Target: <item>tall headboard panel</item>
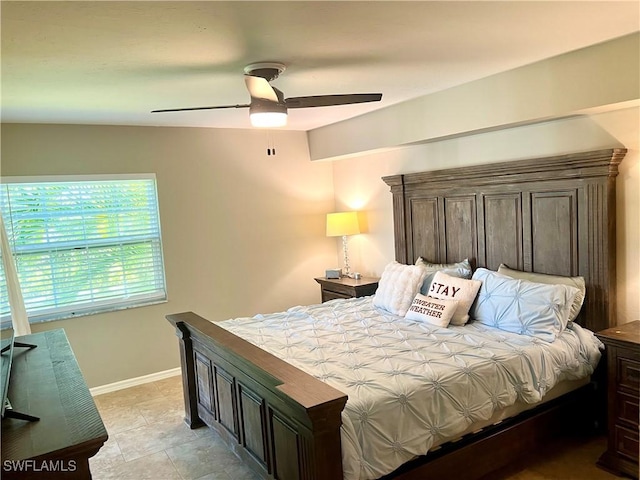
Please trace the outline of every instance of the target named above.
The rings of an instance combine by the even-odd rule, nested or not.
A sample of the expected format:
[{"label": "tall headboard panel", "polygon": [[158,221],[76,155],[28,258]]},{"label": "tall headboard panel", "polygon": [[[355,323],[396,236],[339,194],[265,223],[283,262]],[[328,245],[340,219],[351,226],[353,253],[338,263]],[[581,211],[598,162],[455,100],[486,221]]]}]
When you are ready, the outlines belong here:
[{"label": "tall headboard panel", "polygon": [[608,149],[582,153],[426,172],[396,175],[382,178],[390,186],[393,196],[394,230],[397,262],[411,264],[420,256],[433,262],[450,263],[469,258],[473,266],[496,270],[501,263],[520,270],[570,276],[582,275],[588,287],[585,303],[578,321],[589,329],[596,331],[615,325],[615,179],[618,173],[618,166],[626,153],[626,149]]}]

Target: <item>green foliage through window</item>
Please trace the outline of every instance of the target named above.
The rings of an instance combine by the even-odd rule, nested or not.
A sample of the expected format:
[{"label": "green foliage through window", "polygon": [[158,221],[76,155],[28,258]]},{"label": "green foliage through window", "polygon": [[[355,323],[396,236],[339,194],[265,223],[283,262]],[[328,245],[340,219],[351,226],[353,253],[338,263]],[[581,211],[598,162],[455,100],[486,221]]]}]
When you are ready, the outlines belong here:
[{"label": "green foliage through window", "polygon": [[[153,303],[166,300],[164,272],[155,178],[147,175],[142,178],[126,177],[106,180],[34,181],[7,182],[0,185],[0,207],[13,253],[24,299],[30,322],[56,319]],[[4,271],[0,268],[0,315],[3,325],[11,322]]]}]

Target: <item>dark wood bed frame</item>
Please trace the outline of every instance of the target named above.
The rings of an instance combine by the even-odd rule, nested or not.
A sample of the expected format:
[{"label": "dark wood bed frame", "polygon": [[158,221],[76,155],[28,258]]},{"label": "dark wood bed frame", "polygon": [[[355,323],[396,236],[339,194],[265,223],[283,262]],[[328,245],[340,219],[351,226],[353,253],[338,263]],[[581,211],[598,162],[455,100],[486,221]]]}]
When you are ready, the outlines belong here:
[{"label": "dark wood bed frame", "polygon": [[[456,262],[468,257],[474,266],[495,269],[502,263],[521,270],[585,277],[587,288],[586,300],[578,321],[593,332],[615,325],[615,178],[626,149],[610,149],[582,153],[386,177],[382,179],[392,188],[396,261],[412,264],[419,255],[435,262]],[[185,421],[192,429],[209,424],[261,477],[288,480],[336,480],[342,478],[340,435],[341,413],[348,396],[193,313],[189,312],[167,316],[179,338],[186,417]],[[582,416],[591,399],[593,388],[584,388],[465,438],[407,464],[386,478],[403,479],[443,478],[477,478],[503,466],[536,447],[543,440],[567,427],[572,412],[588,424],[591,420]]]}]

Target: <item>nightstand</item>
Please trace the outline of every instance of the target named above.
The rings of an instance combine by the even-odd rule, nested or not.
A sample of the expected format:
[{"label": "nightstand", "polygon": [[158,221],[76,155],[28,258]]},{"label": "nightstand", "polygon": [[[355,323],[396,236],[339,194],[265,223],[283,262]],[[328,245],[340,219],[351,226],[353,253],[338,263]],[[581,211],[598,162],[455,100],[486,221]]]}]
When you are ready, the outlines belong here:
[{"label": "nightstand", "polygon": [[366,296],[374,294],[378,286],[379,278],[369,278],[363,277],[357,280],[348,277],[344,277],[337,279],[328,279],[325,277],[314,278],[319,283],[321,287],[322,302],[340,298],[354,298]]},{"label": "nightstand", "polygon": [[639,457],[639,445],[640,371],[640,320],[601,331],[595,334],[606,345],[608,385],[607,397],[608,401],[608,447],[598,461],[598,466],[615,473],[622,473],[638,479]]}]

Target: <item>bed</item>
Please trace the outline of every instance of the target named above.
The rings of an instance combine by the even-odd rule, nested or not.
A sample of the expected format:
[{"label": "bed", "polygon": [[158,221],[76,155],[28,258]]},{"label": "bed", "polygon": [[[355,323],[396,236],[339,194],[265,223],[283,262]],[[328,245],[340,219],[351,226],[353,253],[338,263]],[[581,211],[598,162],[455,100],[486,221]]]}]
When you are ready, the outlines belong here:
[{"label": "bed", "polygon": [[[502,263],[521,271],[585,277],[586,297],[576,323],[593,332],[615,325],[615,177],[625,149],[611,149],[551,157],[384,177],[392,192],[396,262],[412,265],[419,256],[446,264],[469,258],[475,269],[497,270]],[[348,395],[276,356],[233,333],[224,321],[225,328],[189,312],[167,316],[179,338],[185,406],[185,420],[192,429],[206,424],[218,431],[232,449],[263,478],[334,480],[343,477],[341,426]],[[382,478],[479,478],[536,447],[544,439],[577,425],[587,425],[598,419],[593,381],[513,415],[487,421],[483,427],[471,429],[424,455],[417,455]]]}]

